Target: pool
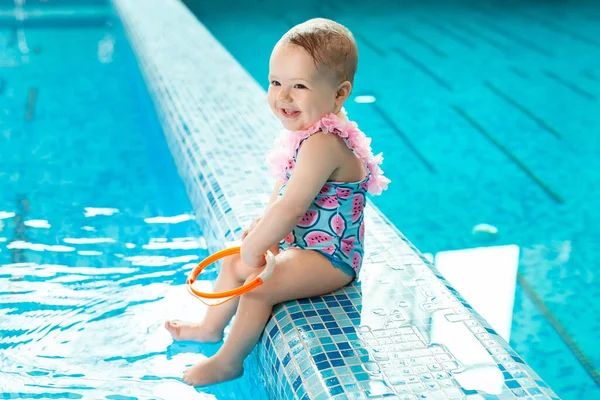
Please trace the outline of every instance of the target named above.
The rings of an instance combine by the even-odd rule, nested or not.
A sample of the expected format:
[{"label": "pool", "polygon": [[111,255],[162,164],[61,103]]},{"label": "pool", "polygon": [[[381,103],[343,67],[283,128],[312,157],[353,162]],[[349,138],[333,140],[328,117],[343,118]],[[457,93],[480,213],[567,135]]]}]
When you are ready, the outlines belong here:
[{"label": "pool", "polygon": [[[212,355],[219,346],[173,342],[161,323],[170,317],[202,318],[203,306],[188,295],[183,285],[188,272],[208,252],[204,233],[200,231],[183,184],[177,172],[135,60],[117,17],[106,1],[56,2],[29,2],[36,14],[23,26],[15,22],[7,2],[0,2],[0,366],[0,398],[91,398],[122,399],[145,398],[267,398],[258,376],[255,358],[249,357],[246,367],[248,372],[242,379],[197,391],[178,380],[184,368],[202,357]],[[206,286],[217,276],[214,267],[205,272]]]},{"label": "pool", "polygon": [[[600,320],[600,296],[597,267],[600,259],[596,242],[600,232],[600,213],[593,204],[599,193],[600,118],[597,111],[600,98],[600,24],[600,9],[597,2],[481,2],[459,1],[444,5],[439,2],[299,2],[291,9],[276,1],[261,1],[259,13],[256,3],[185,0],[186,4],[263,88],[267,87],[268,58],[273,44],[293,24],[317,15],[337,19],[355,31],[361,55],[353,100],[360,96],[374,96],[376,103],[348,102],[347,110],[373,140],[375,151],[384,150],[384,169],[393,182],[385,196],[372,200],[419,249],[432,255],[482,247],[492,249],[514,244],[518,251],[518,271],[508,319],[510,343],[563,399],[599,398],[598,371],[600,352],[596,343]],[[482,223],[497,229],[499,234],[473,233],[473,228]],[[239,30],[254,38],[251,42],[239,40]]]}]

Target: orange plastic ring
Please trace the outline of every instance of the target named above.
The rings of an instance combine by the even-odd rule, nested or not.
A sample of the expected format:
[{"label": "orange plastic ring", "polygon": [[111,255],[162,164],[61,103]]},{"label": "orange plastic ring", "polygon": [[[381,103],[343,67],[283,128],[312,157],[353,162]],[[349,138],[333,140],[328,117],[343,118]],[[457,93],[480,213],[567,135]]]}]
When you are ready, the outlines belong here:
[{"label": "orange plastic ring", "polygon": [[[241,252],[241,247],[238,246],[225,249],[215,253],[202,260],[190,273],[186,281],[186,284],[188,292],[210,306],[222,304],[234,298],[250,291],[261,285],[270,273],[266,276],[263,272],[253,280],[240,287],[227,291],[210,293],[199,291],[192,286],[203,269],[221,259]],[[211,299],[215,301],[205,301],[205,299]]]}]

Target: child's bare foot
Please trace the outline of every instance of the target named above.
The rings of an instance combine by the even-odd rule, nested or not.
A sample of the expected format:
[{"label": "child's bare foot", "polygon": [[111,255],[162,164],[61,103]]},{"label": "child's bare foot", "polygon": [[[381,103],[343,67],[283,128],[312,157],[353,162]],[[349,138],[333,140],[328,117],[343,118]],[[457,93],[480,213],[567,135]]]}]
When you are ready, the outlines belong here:
[{"label": "child's bare foot", "polygon": [[193,386],[200,386],[218,383],[234,379],[241,376],[243,373],[243,365],[223,364],[215,357],[210,357],[212,358],[205,359],[195,364],[195,365],[184,371],[183,380],[187,383]]},{"label": "child's bare foot", "polygon": [[165,322],[165,327],[171,334],[174,339],[180,341],[194,341],[206,343],[215,343],[221,341],[223,336],[222,332],[215,332],[208,330],[203,323],[196,323],[177,320],[173,320]]}]

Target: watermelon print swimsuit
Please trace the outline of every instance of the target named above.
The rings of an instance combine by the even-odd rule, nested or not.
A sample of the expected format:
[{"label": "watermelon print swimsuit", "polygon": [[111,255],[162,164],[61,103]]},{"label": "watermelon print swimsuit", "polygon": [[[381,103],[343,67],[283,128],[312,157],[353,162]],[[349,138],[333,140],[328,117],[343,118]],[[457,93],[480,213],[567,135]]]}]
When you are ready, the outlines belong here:
[{"label": "watermelon print swimsuit", "polygon": [[278,193],[281,197],[293,172],[300,146],[313,134],[319,132],[331,133],[339,136],[362,162],[368,174],[363,180],[356,182],[335,182],[328,180],[291,233],[280,242],[280,250],[293,248],[313,250],[322,254],[336,267],[353,277],[357,276],[361,267],[364,254],[364,238],[365,234],[364,211],[366,200],[366,193],[377,195],[387,188],[389,180],[383,176],[383,172],[379,167],[383,159],[381,155],[373,156],[370,146],[370,141],[354,122],[348,121],[344,110],[337,114],[328,114],[308,129],[300,131],[284,131],[278,138],[276,145],[268,154],[268,161],[276,178],[284,181]]}]

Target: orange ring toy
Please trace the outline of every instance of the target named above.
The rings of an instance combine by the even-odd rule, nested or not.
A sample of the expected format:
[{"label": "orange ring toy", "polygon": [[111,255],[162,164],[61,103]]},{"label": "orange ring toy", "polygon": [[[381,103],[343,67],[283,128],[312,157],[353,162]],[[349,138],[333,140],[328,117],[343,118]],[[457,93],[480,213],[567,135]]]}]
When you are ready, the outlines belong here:
[{"label": "orange ring toy", "polygon": [[203,260],[190,272],[186,281],[186,286],[189,293],[196,297],[204,303],[210,306],[214,306],[222,304],[234,298],[250,291],[259,286],[271,276],[276,264],[274,255],[269,250],[266,254],[266,265],[261,273],[252,281],[238,288],[222,292],[211,293],[198,291],[192,286],[196,279],[203,269],[217,261],[228,256],[240,253],[241,246],[224,249],[209,256]]}]

